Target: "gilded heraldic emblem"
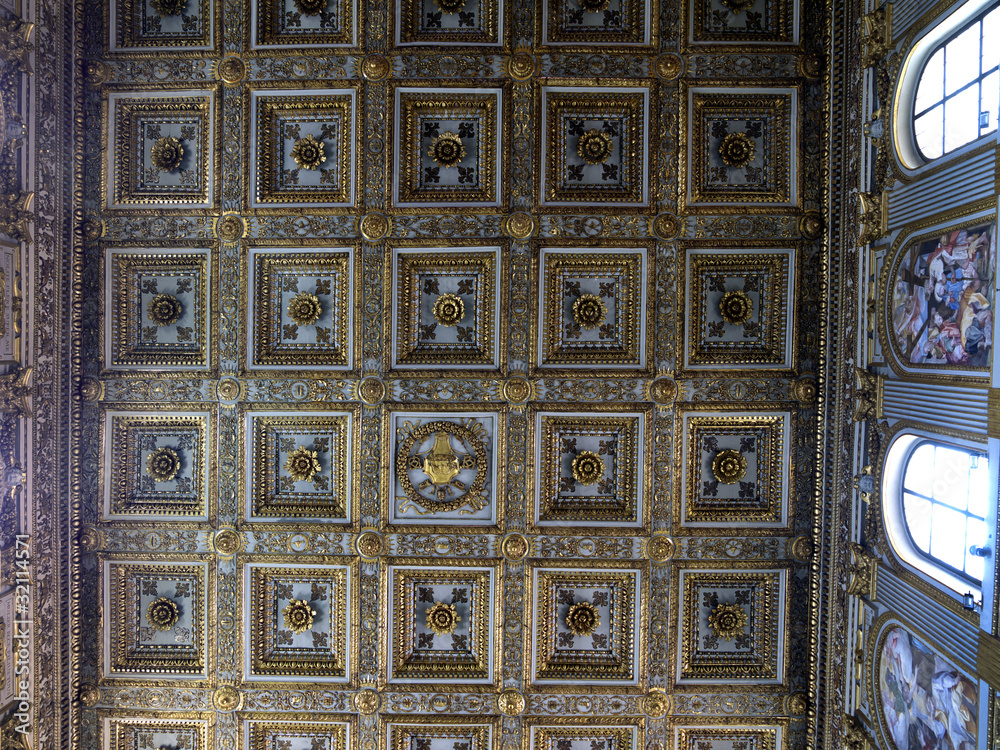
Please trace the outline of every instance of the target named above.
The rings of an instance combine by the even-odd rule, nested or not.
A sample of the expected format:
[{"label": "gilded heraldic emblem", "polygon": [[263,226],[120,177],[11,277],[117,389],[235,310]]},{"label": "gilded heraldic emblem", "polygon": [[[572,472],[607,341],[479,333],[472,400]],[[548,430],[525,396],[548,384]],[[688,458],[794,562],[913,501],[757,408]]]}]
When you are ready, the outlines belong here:
[{"label": "gilded heraldic emblem", "polygon": [[399,442],[396,463],[398,481],[405,494],[404,504],[399,510],[413,510],[422,515],[459,510],[465,515],[480,511],[488,503],[485,488],[488,476],[486,448],[489,437],[483,426],[474,420],[466,419],[459,423],[444,421],[421,423],[406,422],[396,431]]}]

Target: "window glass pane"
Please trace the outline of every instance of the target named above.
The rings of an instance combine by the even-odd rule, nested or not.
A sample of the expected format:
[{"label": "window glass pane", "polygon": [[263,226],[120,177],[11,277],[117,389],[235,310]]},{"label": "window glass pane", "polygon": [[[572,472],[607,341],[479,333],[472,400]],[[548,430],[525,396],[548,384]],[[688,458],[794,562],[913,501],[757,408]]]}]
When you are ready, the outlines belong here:
[{"label": "window glass pane", "polygon": [[916,141],[921,152],[926,158],[931,159],[939,157],[943,154],[943,105],[938,105],[928,113],[916,119],[914,126]]},{"label": "window glass pane", "polygon": [[977,468],[971,470],[970,474],[969,495],[969,512],[981,518],[985,518],[987,505],[987,498],[989,482],[986,457],[980,457]]},{"label": "window glass pane", "polygon": [[980,38],[980,24],[976,23],[947,44],[945,48],[945,91],[946,95],[954,92],[979,76]]},{"label": "window glass pane", "polygon": [[[1000,72],[995,71],[983,80],[981,89],[982,99],[980,107],[981,112],[989,112],[989,120],[988,124],[980,129],[980,135],[984,135],[987,133],[997,129],[998,121],[998,100],[1000,100]],[[1000,45],[996,48],[1000,50]]]},{"label": "window glass pane", "polygon": [[912,452],[906,467],[904,482],[904,488],[926,495],[931,496],[931,480],[933,475],[934,457],[934,446],[929,443],[922,443]]},{"label": "window glass pane", "polygon": [[979,133],[978,121],[979,103],[978,84],[971,86],[945,102],[945,153],[953,150],[977,138]]},{"label": "window glass pane", "polygon": [[920,549],[925,553],[929,552],[930,529],[931,519],[931,502],[906,492],[904,496],[904,512],[906,523],[915,544]]},{"label": "window glass pane", "polygon": [[959,510],[965,510],[967,506],[968,490],[969,457],[966,452],[938,446],[936,450],[936,454],[934,471],[933,494],[934,499],[945,503]]},{"label": "window glass pane", "polygon": [[983,24],[983,71],[986,72],[1000,63],[1000,7],[989,13],[984,19]]},{"label": "window glass pane", "polygon": [[932,529],[930,554],[946,564],[963,571],[965,559],[966,517],[963,513],[935,503],[932,507]]},{"label": "window glass pane", "polygon": [[930,58],[922,73],[917,92],[914,113],[919,114],[932,105],[943,99],[944,49],[939,49]]}]

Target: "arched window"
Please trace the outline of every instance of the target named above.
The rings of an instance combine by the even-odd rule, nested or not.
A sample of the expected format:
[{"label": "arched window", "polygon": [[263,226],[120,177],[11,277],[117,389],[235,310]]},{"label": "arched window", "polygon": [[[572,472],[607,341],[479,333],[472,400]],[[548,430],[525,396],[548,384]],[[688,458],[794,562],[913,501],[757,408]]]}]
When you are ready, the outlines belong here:
[{"label": "arched window", "polygon": [[971,554],[969,547],[984,545],[987,539],[986,515],[989,480],[986,456],[974,451],[924,440],[915,443],[908,455],[902,473],[901,496],[906,530],[910,540],[920,554],[961,577],[978,584],[983,580],[984,558]]},{"label": "arched window", "polygon": [[1000,95],[1000,8],[995,8],[978,17],[945,40],[929,56],[921,72],[913,107],[913,133],[919,153],[926,161],[938,158],[997,129]]}]

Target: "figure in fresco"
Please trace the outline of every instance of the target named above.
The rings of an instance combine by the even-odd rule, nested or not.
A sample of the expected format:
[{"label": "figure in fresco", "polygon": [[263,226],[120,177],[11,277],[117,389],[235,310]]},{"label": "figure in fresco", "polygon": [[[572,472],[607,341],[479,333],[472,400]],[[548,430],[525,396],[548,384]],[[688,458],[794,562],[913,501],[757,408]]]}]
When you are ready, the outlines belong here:
[{"label": "figure in fresco", "polygon": [[978,688],[971,680],[904,630],[897,627],[888,632],[879,664],[879,679],[881,700],[887,733],[896,750],[976,750],[978,734]]},{"label": "figure in fresco", "polygon": [[989,365],[993,340],[996,264],[996,233],[994,223],[953,231],[936,238],[916,244],[906,251],[894,281],[891,321],[893,344],[906,363],[963,367],[984,367]]}]

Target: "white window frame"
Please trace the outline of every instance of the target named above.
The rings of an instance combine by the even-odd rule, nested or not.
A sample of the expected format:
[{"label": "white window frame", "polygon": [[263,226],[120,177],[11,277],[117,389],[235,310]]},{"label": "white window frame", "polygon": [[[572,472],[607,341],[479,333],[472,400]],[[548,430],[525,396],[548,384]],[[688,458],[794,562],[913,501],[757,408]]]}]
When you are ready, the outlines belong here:
[{"label": "white window frame", "polygon": [[906,174],[915,175],[929,164],[936,164],[959,158],[978,147],[986,140],[997,140],[997,131],[991,132],[937,158],[928,161],[921,155],[917,145],[914,130],[914,107],[917,89],[926,64],[933,53],[956,33],[983,12],[995,4],[995,0],[967,0],[967,2],[953,6],[938,18],[912,46],[902,64],[893,102],[893,142],[896,158]]},{"label": "white window frame", "polygon": [[[956,439],[921,430],[909,430],[895,436],[887,448],[882,469],[881,498],[883,521],[887,537],[895,557],[906,568],[937,588],[941,588],[959,600],[969,591],[978,599],[982,596],[982,585],[956,573],[933,559],[915,546],[907,526],[903,504],[903,481],[906,467],[913,451],[922,443],[930,443],[985,454],[986,445],[969,440]],[[984,580],[993,574],[992,556],[985,561]],[[987,527],[990,528],[991,513],[987,508]]]}]

